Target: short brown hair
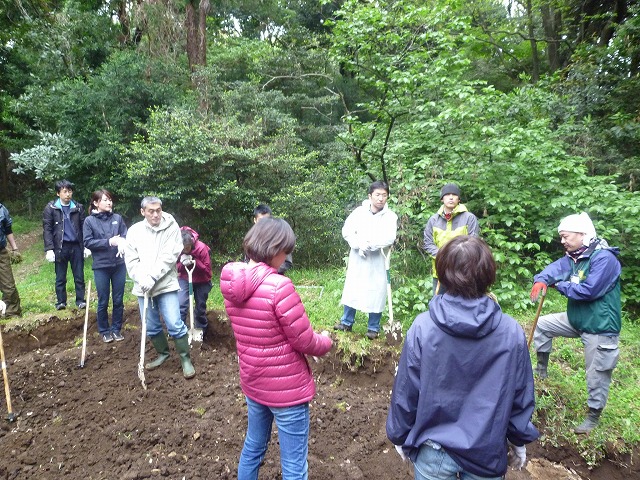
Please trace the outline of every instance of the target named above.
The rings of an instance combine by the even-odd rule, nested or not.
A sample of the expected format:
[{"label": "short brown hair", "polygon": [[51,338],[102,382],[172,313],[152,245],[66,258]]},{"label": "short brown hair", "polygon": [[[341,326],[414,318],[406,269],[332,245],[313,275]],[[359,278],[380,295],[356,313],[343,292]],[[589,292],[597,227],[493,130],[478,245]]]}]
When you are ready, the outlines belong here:
[{"label": "short brown hair", "polygon": [[102,199],[103,196],[106,196],[109,200],[113,201],[113,195],[108,190],[104,189],[98,189],[92,193],[91,202],[91,208],[93,208],[94,204],[95,203],[99,203]]},{"label": "short brown hair", "polygon": [[486,294],[490,286],[495,282],[496,274],[496,264],[489,247],[485,241],[476,237],[464,235],[455,237],[440,248],[436,256],[436,272],[440,282],[448,294],[465,298],[479,298]]},{"label": "short brown hair", "polygon": [[269,217],[264,217],[251,228],[245,236],[243,242],[243,249],[247,257],[252,260],[258,262],[270,263],[272,259],[282,251],[288,254],[292,252],[295,246],[296,237],[289,224],[284,219]]}]

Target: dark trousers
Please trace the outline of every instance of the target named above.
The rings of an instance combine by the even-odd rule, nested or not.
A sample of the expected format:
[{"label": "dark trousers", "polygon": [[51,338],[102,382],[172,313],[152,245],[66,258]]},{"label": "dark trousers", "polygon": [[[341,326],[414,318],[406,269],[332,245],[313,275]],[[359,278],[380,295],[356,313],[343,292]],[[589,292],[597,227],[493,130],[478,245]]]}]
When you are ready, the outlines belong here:
[{"label": "dark trousers", "polygon": [[[123,301],[126,277],[126,269],[125,264],[113,265],[115,266],[96,269],[94,271],[95,284],[98,298],[97,319],[97,323],[100,334],[104,334],[110,332],[120,332],[123,321],[123,312],[124,308]],[[113,303],[111,327],[109,324],[108,313],[109,298],[111,294]]]},{"label": "dark trousers", "polygon": [[[194,328],[206,329],[208,325],[206,314],[206,303],[208,299],[208,295],[212,288],[211,282],[204,282],[200,283],[193,283],[194,305]],[[180,313],[182,319],[186,325],[190,326],[188,315],[189,313],[189,283],[186,279],[179,278],[180,289],[179,291]]]},{"label": "dark trousers", "polygon": [[70,264],[74,279],[75,287],[76,304],[85,301],[84,263],[83,246],[78,243],[69,243],[63,242],[61,251],[57,252],[55,264],[56,282],[55,288],[56,288],[57,303],[67,304],[67,294],[66,289],[68,264]]},{"label": "dark trousers", "polygon": [[6,304],[6,316],[21,316],[21,307],[19,294],[15,284],[9,252],[5,247],[0,250],[0,290],[2,293],[2,299]]}]

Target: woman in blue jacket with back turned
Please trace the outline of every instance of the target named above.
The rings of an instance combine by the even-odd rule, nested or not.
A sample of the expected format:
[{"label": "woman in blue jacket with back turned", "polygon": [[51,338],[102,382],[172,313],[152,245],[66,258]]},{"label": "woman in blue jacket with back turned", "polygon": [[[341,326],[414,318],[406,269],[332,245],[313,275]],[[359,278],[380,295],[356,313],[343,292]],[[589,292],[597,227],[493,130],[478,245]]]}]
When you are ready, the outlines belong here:
[{"label": "woman in blue jacket with back turned", "polygon": [[[91,215],[86,218],[83,225],[84,246],[92,251],[93,261],[92,265],[98,297],[97,322],[99,332],[104,343],[124,340],[121,332],[124,307],[123,301],[126,276],[126,269],[124,261],[124,247],[126,240],[127,228],[121,216],[112,212],[113,198],[109,191],[103,189],[93,192],[91,200]],[[108,307],[111,290],[113,299],[112,320],[110,327],[108,316]]]},{"label": "woman in blue jacket with back turned", "polygon": [[500,307],[488,294],[489,287],[495,281],[496,265],[488,245],[480,238],[463,235],[454,238],[440,249],[436,257],[437,276],[447,292],[433,297],[429,305],[429,311],[418,316],[407,333],[394,386],[386,427],[387,435],[403,458],[409,457],[414,464],[415,479],[439,480],[460,479],[501,479],[506,472],[508,447],[512,454],[511,466],[519,469],[526,464],[526,444],[538,438],[538,432],[530,420],[534,410],[534,386],[532,369],[524,331],[515,320],[502,312]]}]

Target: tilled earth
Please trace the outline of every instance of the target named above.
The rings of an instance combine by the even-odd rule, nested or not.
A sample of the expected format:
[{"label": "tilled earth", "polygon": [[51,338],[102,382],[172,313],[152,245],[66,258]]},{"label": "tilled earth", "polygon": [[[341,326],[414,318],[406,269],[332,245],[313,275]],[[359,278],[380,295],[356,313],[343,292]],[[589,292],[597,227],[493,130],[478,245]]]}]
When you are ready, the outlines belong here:
[{"label": "tilled earth", "polygon": [[[148,389],[144,390],[137,375],[140,347],[140,319],[137,309],[125,311],[125,341],[102,344],[95,327],[95,314],[90,319],[86,360],[83,368],[79,367],[84,316],[80,311],[71,321],[48,317],[32,328],[3,326],[3,336],[13,409],[17,416],[14,422],[6,421],[6,404],[0,401],[0,479],[67,479],[71,480],[164,478],[173,479],[234,479],[246,427],[246,408],[240,388],[233,334],[224,314],[209,312],[210,330],[204,342],[192,345],[192,358],[198,374],[192,381],[183,379],[177,355],[172,347],[172,357],[159,369],[145,374]],[[313,479],[412,479],[412,468],[400,460],[385,435],[385,423],[396,360],[390,353],[368,361],[356,370],[348,369],[335,349],[318,363],[310,361],[316,380],[318,392],[311,406],[311,425],[308,475]],[[569,448],[544,448],[536,442],[528,447],[529,463],[526,470],[508,472],[507,480],[538,479],[578,479],[609,480],[640,478],[638,466],[633,464],[633,457],[604,462],[598,469],[590,471],[577,453]],[[260,472],[260,479],[281,479],[277,438],[275,428],[267,456]],[[147,360],[156,354],[147,342]]]}]

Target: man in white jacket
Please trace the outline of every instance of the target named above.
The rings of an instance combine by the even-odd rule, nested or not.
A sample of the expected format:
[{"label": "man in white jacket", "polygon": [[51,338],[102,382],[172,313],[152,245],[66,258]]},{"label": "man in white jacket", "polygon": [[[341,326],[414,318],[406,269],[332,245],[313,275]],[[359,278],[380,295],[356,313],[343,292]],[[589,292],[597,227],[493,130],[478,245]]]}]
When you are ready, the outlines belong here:
[{"label": "man in white jacket", "polygon": [[334,330],[351,331],[355,320],[356,309],[369,314],[367,338],[374,339],[379,335],[380,323],[386,300],[386,277],[385,260],[380,249],[391,247],[396,238],[397,228],[397,215],[387,207],[389,192],[389,186],[384,181],[376,181],[371,184],[368,191],[368,198],[348,216],[342,230],[342,235],[351,248],[349,256],[346,278],[341,301],[344,306],[344,313],[339,323],[334,326]]},{"label": "man in white jacket", "polygon": [[158,197],[146,196],[141,203],[141,214],[145,219],[133,225],[128,231],[125,252],[125,261],[128,273],[134,282],[132,293],[138,297],[142,317],[145,294],[149,299],[146,315],[147,334],[159,355],[155,360],[145,365],[146,369],[150,370],[160,367],[169,357],[169,345],[160,320],[160,313],[167,327],[168,334],[174,339],[176,349],[179,353],[184,377],[191,378],[195,376],[195,370],[191,362],[188,339],[188,330],[181,318],[178,294],[179,288],[176,266],[176,262],[183,249],[183,244],[180,229],[172,215],[162,211],[162,202]]}]

